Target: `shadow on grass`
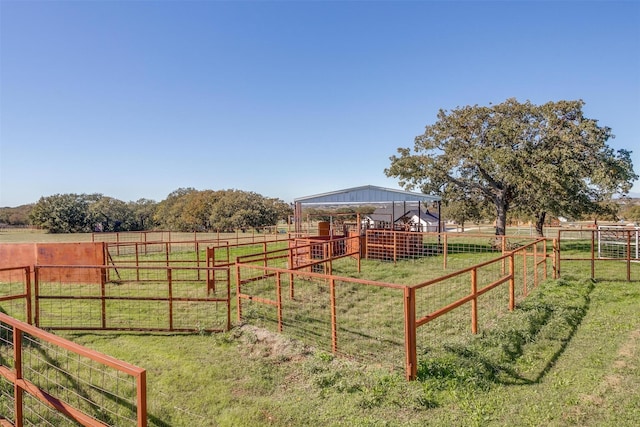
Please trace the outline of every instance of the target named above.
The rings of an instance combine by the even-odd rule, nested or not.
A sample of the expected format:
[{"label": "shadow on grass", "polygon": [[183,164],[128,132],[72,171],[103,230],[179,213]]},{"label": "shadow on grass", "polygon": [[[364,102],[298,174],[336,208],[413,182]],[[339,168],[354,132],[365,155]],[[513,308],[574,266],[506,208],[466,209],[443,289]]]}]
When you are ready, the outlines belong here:
[{"label": "shadow on grass", "polygon": [[[102,386],[92,384],[81,378],[70,373],[73,369],[69,370],[69,360],[77,361],[73,356],[66,358],[58,358],[54,356],[62,353],[57,349],[50,349],[31,337],[25,336],[25,347],[29,347],[35,354],[26,359],[35,361],[36,365],[29,367],[28,371],[38,372],[37,376],[42,378],[31,378],[36,384],[44,379],[43,388],[54,397],[58,392],[62,392],[66,389],[72,390],[81,400],[86,402],[109,401],[116,405],[124,407],[131,413],[136,414],[137,408],[133,403],[125,401]],[[85,413],[98,420],[112,425],[116,421],[111,418],[108,409],[96,407]],[[167,423],[147,413],[147,420],[160,427],[170,427]],[[49,369],[56,370],[54,376],[58,384],[51,384],[49,377]],[[40,359],[40,366],[36,366],[38,358]],[[34,356],[38,352],[41,356]],[[82,411],[88,411],[85,407]],[[78,364],[80,370],[81,364]]]},{"label": "shadow on grass", "polygon": [[533,384],[541,381],[563,354],[589,309],[591,293],[595,287],[592,281],[573,281],[560,280],[553,282],[548,282],[531,295],[512,313],[504,318],[491,330],[465,340],[454,343],[446,343],[430,348],[424,353],[418,369],[418,379],[440,389],[449,389],[464,386],[486,390],[493,385]]}]

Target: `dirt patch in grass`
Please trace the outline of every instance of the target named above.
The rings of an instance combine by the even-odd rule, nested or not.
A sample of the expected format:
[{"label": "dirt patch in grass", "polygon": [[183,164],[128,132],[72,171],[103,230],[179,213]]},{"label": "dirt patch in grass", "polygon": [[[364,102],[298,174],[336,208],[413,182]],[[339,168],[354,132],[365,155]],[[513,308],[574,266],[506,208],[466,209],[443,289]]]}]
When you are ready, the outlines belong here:
[{"label": "dirt patch in grass", "polygon": [[275,359],[279,361],[295,361],[300,360],[312,353],[313,349],[309,346],[281,334],[275,333],[263,328],[245,324],[239,327],[234,331],[234,335],[244,344],[243,348],[247,356],[254,358],[264,358]]}]

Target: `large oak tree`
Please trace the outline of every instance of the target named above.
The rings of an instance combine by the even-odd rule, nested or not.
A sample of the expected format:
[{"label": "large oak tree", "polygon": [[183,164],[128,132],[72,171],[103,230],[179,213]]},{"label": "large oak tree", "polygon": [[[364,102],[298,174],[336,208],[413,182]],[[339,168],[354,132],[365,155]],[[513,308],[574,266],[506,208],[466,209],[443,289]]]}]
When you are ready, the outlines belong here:
[{"label": "large oak tree", "polygon": [[426,127],[425,132],[415,138],[414,148],[398,148],[398,154],[390,158],[391,166],[385,170],[387,176],[399,178],[400,185],[408,189],[419,187],[423,192],[441,195],[446,204],[448,197],[457,201],[466,199],[480,203],[489,202],[495,209],[497,235],[505,235],[507,216],[510,209],[535,217],[538,233],[542,234],[542,225],[547,214],[574,216],[602,212],[602,202],[617,193],[625,194],[638,177],[634,173],[629,150],[615,151],[606,144],[613,136],[610,128],[599,126],[596,120],[584,117],[582,100],[551,102],[538,106],[528,102],[520,103],[514,99],[509,99],[499,105],[460,107],[451,111],[440,110],[435,123]]}]

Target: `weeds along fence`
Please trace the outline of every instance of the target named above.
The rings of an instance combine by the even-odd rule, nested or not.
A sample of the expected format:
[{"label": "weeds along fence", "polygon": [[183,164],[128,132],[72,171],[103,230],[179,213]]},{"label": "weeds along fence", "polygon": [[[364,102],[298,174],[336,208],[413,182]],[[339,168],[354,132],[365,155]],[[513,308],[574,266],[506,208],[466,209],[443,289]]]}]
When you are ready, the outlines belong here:
[{"label": "weeds along fence", "polygon": [[566,229],[559,229],[554,249],[556,270],[557,277],[564,275],[582,277],[586,276],[595,279],[636,281],[640,279],[640,261],[638,257],[639,245],[639,230],[635,228],[612,227],[604,229],[578,230]]},{"label": "weeds along fence", "polygon": [[[238,320],[288,334],[320,349],[394,368],[404,368],[407,379],[417,378],[418,355],[425,356],[434,340],[442,341],[465,332],[478,333],[479,324],[489,328],[502,314],[514,309],[517,302],[525,297],[547,274],[546,239],[531,242],[512,251],[496,254],[494,258],[440,277],[435,277],[417,284],[402,284],[368,280],[317,273],[307,269],[292,269],[271,265],[267,262],[245,262],[238,258],[236,266]],[[424,275],[435,274],[433,270],[425,270]]]},{"label": "weeds along fence", "polygon": [[[95,283],[82,282],[82,270],[93,266],[66,266],[63,274],[56,274],[60,266],[36,266],[33,297],[35,308],[34,318],[36,326],[50,329],[81,330],[134,330],[180,332],[205,331],[215,332],[229,330],[231,319],[229,268],[166,267],[102,266],[103,280]],[[212,278],[217,278],[213,284]]]},{"label": "weeds along fence", "polygon": [[143,427],[147,425],[146,370],[137,367],[81,346],[6,315],[0,312],[0,425],[20,427],[25,426],[134,426]]}]

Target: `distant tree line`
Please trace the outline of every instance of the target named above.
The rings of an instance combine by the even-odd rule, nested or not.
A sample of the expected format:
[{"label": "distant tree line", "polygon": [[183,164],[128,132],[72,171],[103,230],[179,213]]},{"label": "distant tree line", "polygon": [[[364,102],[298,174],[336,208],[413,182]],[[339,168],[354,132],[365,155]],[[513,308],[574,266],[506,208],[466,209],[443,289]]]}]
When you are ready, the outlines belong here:
[{"label": "distant tree line", "polygon": [[179,231],[226,231],[258,229],[275,225],[281,220],[286,220],[293,211],[289,205],[280,199],[265,197],[257,193],[238,190],[196,190],[192,188],[181,188],[169,194],[167,198],[159,203],[145,198],[134,202],[126,202],[100,194],[58,194],[41,198],[37,203],[13,208],[0,208],[0,225],[38,227],[54,233],[140,231],[157,229]]}]

